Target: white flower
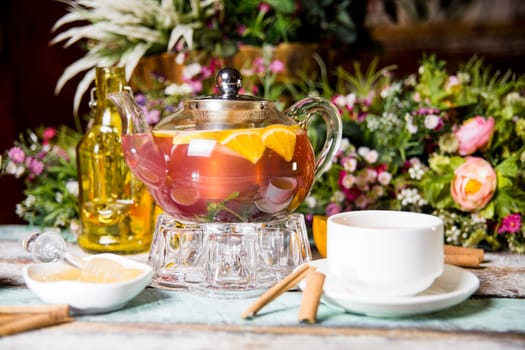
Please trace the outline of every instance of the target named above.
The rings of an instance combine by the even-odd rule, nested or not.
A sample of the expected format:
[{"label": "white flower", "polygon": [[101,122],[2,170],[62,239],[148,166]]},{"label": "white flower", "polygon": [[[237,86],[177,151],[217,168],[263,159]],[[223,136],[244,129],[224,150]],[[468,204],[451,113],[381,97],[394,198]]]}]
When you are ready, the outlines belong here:
[{"label": "white flower", "polygon": [[315,197],[313,196],[307,196],[304,201],[304,202],[307,206],[307,207],[312,209],[316,207],[317,203],[317,201]]},{"label": "white flower", "polygon": [[25,209],[24,205],[23,205],[19,203],[19,204],[16,205],[15,213],[20,217],[24,217],[23,216],[26,210]]},{"label": "white flower", "polygon": [[343,187],[347,189],[351,188],[356,182],[356,177],[350,174],[348,174],[344,176],[342,183]]},{"label": "white flower", "polygon": [[384,171],[380,173],[377,178],[378,182],[383,185],[388,185],[390,182],[392,178],[392,174],[386,171]]},{"label": "white flower", "polygon": [[79,193],[79,187],[78,182],[73,180],[70,180],[66,182],[66,189],[68,192],[76,197],[78,197]]},{"label": "white flower", "polygon": [[179,85],[174,83],[172,83],[166,87],[164,93],[169,96],[176,95],[186,95],[191,94],[192,90],[190,85],[185,83]]},{"label": "white flower", "polygon": [[185,54],[182,52],[180,52],[180,53],[176,55],[175,60],[175,62],[179,65],[183,65],[185,61]]},{"label": "white flower", "polygon": [[351,109],[354,105],[356,100],[356,95],[355,93],[351,93],[347,95],[346,95],[345,99],[346,103],[346,106]]},{"label": "white flower", "polygon": [[345,96],[341,95],[338,95],[334,98],[333,102],[336,106],[341,107],[345,107],[346,103],[346,99]]},{"label": "white flower", "polygon": [[428,203],[423,199],[416,188],[405,188],[397,195],[397,199],[401,201],[402,206],[406,206],[410,204],[415,204],[421,206],[422,206]]},{"label": "white flower", "polygon": [[332,201],[337,202],[343,202],[345,199],[346,198],[344,193],[343,192],[338,190],[339,191],[335,191],[332,197]]},{"label": "white flower", "polygon": [[351,146],[350,141],[346,138],[342,138],[339,148],[338,152],[344,152]]},{"label": "white flower", "polygon": [[358,148],[357,152],[361,157],[365,158],[368,153],[370,152],[370,148],[362,146]]},{"label": "white flower", "polygon": [[525,98],[521,96],[519,92],[514,91],[505,96],[504,101],[507,104],[515,104],[520,106],[523,107],[525,106]]},{"label": "white flower", "polygon": [[382,126],[378,118],[375,118],[371,116],[370,116],[366,118],[366,123],[367,127],[371,132],[375,132],[381,128]]},{"label": "white flower", "polygon": [[446,242],[451,243],[457,243],[459,238],[461,234],[461,231],[457,226],[453,225],[453,226],[446,230],[445,233],[446,238]]},{"label": "white flower", "polygon": [[242,68],[241,67],[240,72],[243,77],[250,77],[255,75],[255,72],[253,68],[251,67],[247,68]]},{"label": "white flower", "polygon": [[344,168],[347,172],[353,172],[356,170],[357,166],[357,161],[355,158],[351,157],[347,157],[343,160],[342,164]]},{"label": "white flower", "polygon": [[56,202],[61,203],[62,203],[63,199],[63,194],[60,192],[56,192],[55,194],[55,198]]},{"label": "white flower", "polygon": [[415,74],[411,74],[407,76],[404,83],[408,86],[415,86],[417,83],[417,79]]},{"label": "white flower", "polygon": [[18,178],[23,175],[23,174],[25,171],[25,169],[23,165],[18,165],[11,161],[9,161],[5,169],[5,172],[8,174],[13,175],[17,178]]},{"label": "white flower", "polygon": [[416,180],[421,180],[421,179],[425,172],[424,168],[419,164],[415,164],[407,170],[411,179]]},{"label": "white flower", "polygon": [[486,223],[486,218],[482,217],[479,213],[472,213],[471,215],[471,219],[472,223]]},{"label": "white flower", "polygon": [[418,157],[413,157],[409,159],[409,164],[410,162],[411,166],[417,166],[415,165],[423,166],[423,165],[421,161]]},{"label": "white flower", "polygon": [[416,134],[418,130],[418,126],[413,123],[413,117],[408,114],[405,115],[406,123],[406,127],[410,134]]},{"label": "white flower", "polygon": [[396,83],[386,87],[387,88],[382,89],[380,93],[380,96],[384,99],[397,92],[401,90],[401,85],[400,83]]},{"label": "white flower", "polygon": [[427,129],[432,130],[439,126],[440,121],[440,117],[436,115],[430,114],[431,115],[427,115],[425,118],[424,124]]},{"label": "white flower", "polygon": [[377,151],[375,150],[370,150],[364,157],[366,161],[370,164],[371,164],[375,163],[378,159],[379,156]]},{"label": "white flower", "polygon": [[28,208],[34,205],[36,201],[36,197],[33,195],[28,195],[24,201],[23,202],[24,206]]},{"label": "white flower", "polygon": [[185,66],[184,65],[183,72],[183,77],[186,79],[190,79],[202,72],[202,66],[198,63],[192,63]]},{"label": "white flower", "polygon": [[384,99],[388,97],[390,93],[391,90],[390,87],[385,87],[387,88],[382,89],[380,93],[380,96]]}]

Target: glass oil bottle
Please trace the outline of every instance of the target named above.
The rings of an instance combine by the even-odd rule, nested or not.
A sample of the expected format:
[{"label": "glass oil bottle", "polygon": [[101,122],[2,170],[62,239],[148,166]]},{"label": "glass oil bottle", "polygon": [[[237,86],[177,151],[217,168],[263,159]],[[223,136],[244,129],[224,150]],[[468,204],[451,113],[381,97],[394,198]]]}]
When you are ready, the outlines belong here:
[{"label": "glass oil bottle", "polygon": [[109,252],[127,254],[140,252],[149,249],[151,243],[153,227],[153,201],[144,184],[132,175],[124,159],[121,142],[122,122],[117,109],[106,97],[111,93],[130,89],[126,85],[123,67],[96,67],[95,87],[91,92],[90,105],[94,114],[93,123],[77,146],[77,166],[79,185],[79,199],[81,230],[78,240],[79,246],[89,252]]}]

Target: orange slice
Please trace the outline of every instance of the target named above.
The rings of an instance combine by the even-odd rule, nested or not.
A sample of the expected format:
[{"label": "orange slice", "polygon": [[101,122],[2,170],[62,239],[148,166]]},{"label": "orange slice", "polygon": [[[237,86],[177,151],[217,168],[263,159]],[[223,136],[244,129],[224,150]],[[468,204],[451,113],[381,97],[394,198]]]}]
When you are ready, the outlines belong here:
[{"label": "orange slice", "polygon": [[264,131],[261,137],[266,147],[270,148],[282,157],[286,161],[290,161],[294,155],[296,140],[296,136],[295,129],[298,127],[296,126],[273,125],[264,129]]},{"label": "orange slice", "polygon": [[221,130],[219,131],[191,131],[187,132],[183,131],[167,130],[161,130],[159,131],[153,131],[153,135],[157,137],[170,137],[173,139],[172,143],[177,145],[180,144],[188,144],[192,140],[203,140],[201,139],[210,140],[218,140],[224,137],[227,132]]},{"label": "orange slice", "polygon": [[326,258],[327,252],[327,233],[326,235],[327,227],[327,216],[314,215],[313,218],[312,227],[314,242],[319,253],[321,257]]},{"label": "orange slice", "polygon": [[178,132],[179,131],[171,130],[153,130],[152,132],[153,136],[160,137],[174,137]]},{"label": "orange slice", "polygon": [[223,138],[220,142],[231,150],[248,160],[254,164],[260,159],[264,152],[265,146],[258,132],[254,130],[245,129],[247,130],[237,130],[233,131]]}]

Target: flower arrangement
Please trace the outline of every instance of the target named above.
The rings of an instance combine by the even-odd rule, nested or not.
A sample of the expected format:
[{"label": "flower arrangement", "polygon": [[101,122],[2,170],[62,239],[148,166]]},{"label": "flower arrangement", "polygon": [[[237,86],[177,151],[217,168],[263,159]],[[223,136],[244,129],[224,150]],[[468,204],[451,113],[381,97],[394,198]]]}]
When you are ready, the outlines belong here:
[{"label": "flower arrangement", "polygon": [[75,232],[78,228],[78,189],[75,148],[82,135],[66,127],[61,127],[57,129],[48,127],[28,132],[20,137],[14,144],[0,159],[0,174],[13,176],[24,181],[25,185],[24,194],[26,198],[16,206],[16,214],[33,226],[53,228],[60,230],[65,229]]},{"label": "flower arrangement", "polygon": [[331,169],[316,183],[301,210],[310,215],[329,215],[344,210],[379,208],[425,212],[440,216],[445,221],[445,243],[468,246],[484,246],[490,249],[507,248],[514,252],[525,253],[525,227],[522,223],[522,216],[525,212],[525,78],[492,71],[481,59],[473,58],[452,75],[447,72],[444,61],[437,60],[435,56],[423,57],[418,73],[396,81],[391,75],[391,66],[378,71],[374,62],[364,74],[357,65],[354,76],[339,70],[339,84],[335,90],[328,88],[322,92],[340,108],[344,121],[344,141]]},{"label": "flower arrangement", "polygon": [[195,1],[169,0],[64,0],[68,12],[54,24],[53,31],[57,32],[51,44],[64,43],[64,48],[78,43],[84,46],[87,54],[66,68],[56,84],[56,93],[60,92],[64,85],[74,77],[84,72],[84,76],[77,87],[74,100],[74,110],[77,111],[82,98],[94,78],[95,66],[121,65],[126,67],[126,79],[130,79],[141,58],[161,53],[177,53],[201,51],[208,53],[213,57],[229,57],[235,54],[241,45],[254,45],[259,47],[292,41],[325,42],[329,46],[338,43],[351,44],[357,41],[357,34],[366,32],[352,18],[351,1],[272,0],[260,1],[199,0]]}]

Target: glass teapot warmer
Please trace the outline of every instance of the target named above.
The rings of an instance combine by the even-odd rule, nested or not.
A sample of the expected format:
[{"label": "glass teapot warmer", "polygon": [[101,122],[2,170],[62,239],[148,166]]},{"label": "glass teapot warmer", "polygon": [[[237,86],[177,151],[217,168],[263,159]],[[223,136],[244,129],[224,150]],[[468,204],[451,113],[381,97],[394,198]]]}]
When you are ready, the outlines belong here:
[{"label": "glass teapot warmer", "polygon": [[155,273],[151,284],[155,287],[167,289],[185,289],[212,296],[230,298],[240,298],[256,296],[290,273],[296,267],[311,260],[311,254],[308,236],[303,215],[295,213],[273,221],[257,223],[204,223],[186,222],[176,219],[167,213],[159,216],[149,257],[149,263],[154,269]]},{"label": "glass teapot warmer", "polygon": [[[109,97],[119,109],[123,127],[122,143],[125,158],[133,174],[145,183],[157,203],[165,212],[158,217],[148,261],[156,271],[151,284],[157,287],[171,289],[186,289],[211,295],[235,298],[257,295],[284,277],[300,264],[310,261],[311,257],[308,235],[303,216],[294,212],[304,200],[314,181],[328,168],[341,140],[341,118],[334,105],[322,98],[309,97],[297,102],[284,112],[279,112],[273,102],[238,94],[241,84],[240,72],[226,67],[219,72],[216,81],[221,94],[184,101],[182,108],[150,129],[140,108],[128,93],[120,92]],[[319,152],[315,153],[307,134],[307,126],[319,116],[326,125],[326,139]]]}]

